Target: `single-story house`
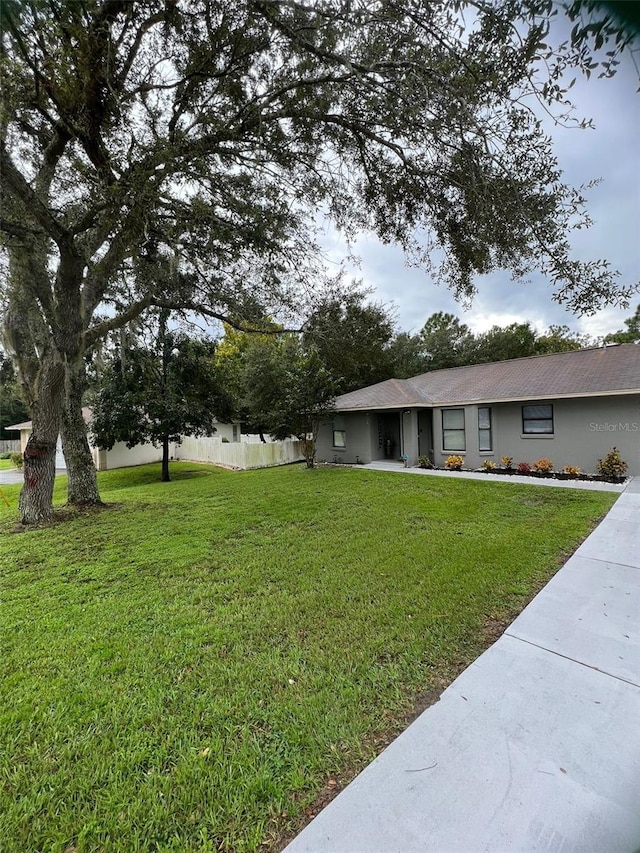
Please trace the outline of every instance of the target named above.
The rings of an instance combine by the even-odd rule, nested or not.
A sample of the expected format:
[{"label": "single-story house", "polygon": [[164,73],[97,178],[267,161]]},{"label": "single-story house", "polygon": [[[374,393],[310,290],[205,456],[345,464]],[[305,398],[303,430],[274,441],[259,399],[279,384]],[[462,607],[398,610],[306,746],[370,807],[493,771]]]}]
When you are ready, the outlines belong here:
[{"label": "single-story house", "polygon": [[486,459],[499,464],[502,457],[511,456],[515,464],[549,458],[557,469],[573,464],[588,472],[595,472],[598,460],[616,445],[631,474],[640,474],[640,344],[613,344],[600,347],[433,371],[405,380],[392,379],[337,397],[335,418],[320,425],[316,452],[319,461],[368,462],[381,459],[403,459],[415,466],[422,455],[441,468],[449,455],[462,455],[465,468],[479,468]]},{"label": "single-story house", "polygon": [[[149,444],[139,445],[129,449],[124,442],[117,442],[111,450],[100,449],[93,444],[89,434],[89,445],[95,466],[98,471],[111,470],[117,468],[139,465],[160,461],[162,457],[162,448]],[[216,423],[214,440],[232,443],[241,441],[241,422],[225,423]],[[24,453],[29,436],[32,430],[32,421],[22,423],[4,427],[8,431],[19,431],[21,452]],[[66,468],[61,439],[59,435],[56,448],[56,469],[62,469]],[[92,411],[89,407],[83,407],[82,412],[85,423],[90,424]],[[171,456],[175,457],[175,445],[171,445]]]}]

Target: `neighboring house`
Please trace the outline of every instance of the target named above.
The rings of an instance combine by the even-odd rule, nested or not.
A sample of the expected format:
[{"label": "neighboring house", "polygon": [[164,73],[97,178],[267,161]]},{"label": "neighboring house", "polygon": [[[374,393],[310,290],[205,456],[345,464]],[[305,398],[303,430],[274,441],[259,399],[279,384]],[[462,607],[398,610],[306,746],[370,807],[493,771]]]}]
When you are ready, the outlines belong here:
[{"label": "neighboring house", "polygon": [[[89,445],[96,469],[102,471],[160,461],[162,457],[162,448],[149,444],[139,445],[129,449],[124,442],[117,442],[111,450],[101,450],[93,444],[89,434]],[[232,443],[241,441],[241,429],[240,422],[233,423],[216,423],[216,432],[213,440],[219,442],[226,441]],[[5,427],[6,431],[19,431],[21,451],[23,454],[32,428],[31,420],[23,423]],[[56,450],[56,469],[65,469],[66,465],[63,453],[61,439],[59,435]],[[82,412],[85,423],[89,424],[91,420],[91,408],[83,407]],[[171,458],[176,456],[176,445],[171,444]]]},{"label": "neighboring house", "polygon": [[549,457],[558,469],[571,464],[593,473],[599,460],[615,445],[629,466],[629,473],[640,474],[640,345],[623,344],[433,371],[405,380],[392,379],[340,396],[336,402],[337,415],[319,429],[316,458],[327,461],[362,462],[406,456],[409,465],[416,465],[419,456],[426,456],[439,468],[452,453],[463,457],[466,468],[479,468],[487,458],[499,464],[502,456],[512,456],[515,463]]},{"label": "neighboring house", "polygon": [[[19,431],[20,435],[20,452],[24,453],[30,435],[32,431],[32,421],[28,421],[5,427],[6,431]],[[58,436],[56,447],[56,460],[55,465],[56,469],[65,469],[66,465],[62,449],[61,437]],[[88,424],[91,418],[91,409],[83,406],[82,411],[84,421]],[[95,464],[97,457],[97,449],[90,445]]]}]

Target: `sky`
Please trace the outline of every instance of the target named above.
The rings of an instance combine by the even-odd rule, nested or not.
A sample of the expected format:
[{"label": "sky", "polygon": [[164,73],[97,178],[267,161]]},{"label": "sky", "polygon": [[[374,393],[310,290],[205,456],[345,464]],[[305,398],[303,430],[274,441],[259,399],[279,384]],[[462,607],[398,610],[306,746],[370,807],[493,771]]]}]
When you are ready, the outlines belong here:
[{"label": "sky", "polygon": [[[638,74],[631,54],[627,52],[616,75],[610,79],[579,79],[571,92],[571,100],[577,107],[576,115],[593,119],[595,130],[548,126],[565,182],[577,187],[597,178],[602,182],[587,192],[587,210],[594,224],[588,231],[575,232],[570,239],[576,257],[582,260],[605,259],[622,274],[618,282],[630,284],[640,281],[640,95],[638,91]],[[640,292],[627,309],[611,308],[600,310],[593,316],[578,317],[552,300],[552,286],[536,274],[525,284],[512,283],[508,270],[477,278],[478,293],[469,309],[465,309],[444,285],[439,285],[419,270],[406,267],[401,248],[382,244],[375,236],[363,236],[354,247],[360,265],[347,267],[350,277],[362,279],[364,285],[374,289],[371,299],[393,309],[399,329],[417,333],[431,314],[440,311],[455,314],[477,334],[495,325],[530,322],[540,334],[552,324],[569,326],[572,331],[596,338],[624,327],[624,320],[632,315],[640,300]],[[337,263],[347,250],[334,231],[326,235],[324,246],[331,260]],[[640,48],[636,48],[635,60],[640,66]]]}]

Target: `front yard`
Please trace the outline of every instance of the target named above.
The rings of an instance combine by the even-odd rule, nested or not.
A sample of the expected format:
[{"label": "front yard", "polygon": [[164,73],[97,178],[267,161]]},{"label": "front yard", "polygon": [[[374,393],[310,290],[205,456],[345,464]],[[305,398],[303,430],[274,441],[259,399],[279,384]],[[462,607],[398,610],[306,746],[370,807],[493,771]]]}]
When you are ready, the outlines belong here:
[{"label": "front yard", "polygon": [[[2,487],[10,506],[0,503],[0,545],[2,632],[0,716],[0,845],[5,853],[121,853],[125,851],[275,851],[286,833],[300,827],[319,803],[355,774],[405,723],[415,708],[433,700],[458,672],[476,658],[555,571],[617,497],[608,493],[408,476],[352,469],[307,470],[300,466],[239,473],[184,463],[172,465],[172,483],[159,483],[157,465],[100,474],[102,497],[113,506],[43,529],[14,533],[18,486]],[[57,478],[58,501],[64,501],[65,478]]]}]

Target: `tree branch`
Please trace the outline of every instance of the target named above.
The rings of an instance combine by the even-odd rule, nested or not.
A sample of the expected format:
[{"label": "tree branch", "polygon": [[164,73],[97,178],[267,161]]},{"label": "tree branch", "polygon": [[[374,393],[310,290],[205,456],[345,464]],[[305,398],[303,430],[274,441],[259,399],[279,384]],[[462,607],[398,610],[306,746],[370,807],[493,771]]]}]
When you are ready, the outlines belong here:
[{"label": "tree branch", "polygon": [[137,317],[145,310],[153,304],[153,298],[149,293],[146,296],[130,305],[126,310],[112,318],[104,321],[93,326],[88,329],[84,337],[86,348],[89,349],[93,346],[109,332],[121,328],[129,322]]},{"label": "tree branch", "polygon": [[59,245],[66,243],[71,236],[69,231],[62,226],[30,186],[15,166],[3,143],[0,143],[0,167],[5,185],[12,195],[17,199],[42,227],[51,238]]}]

